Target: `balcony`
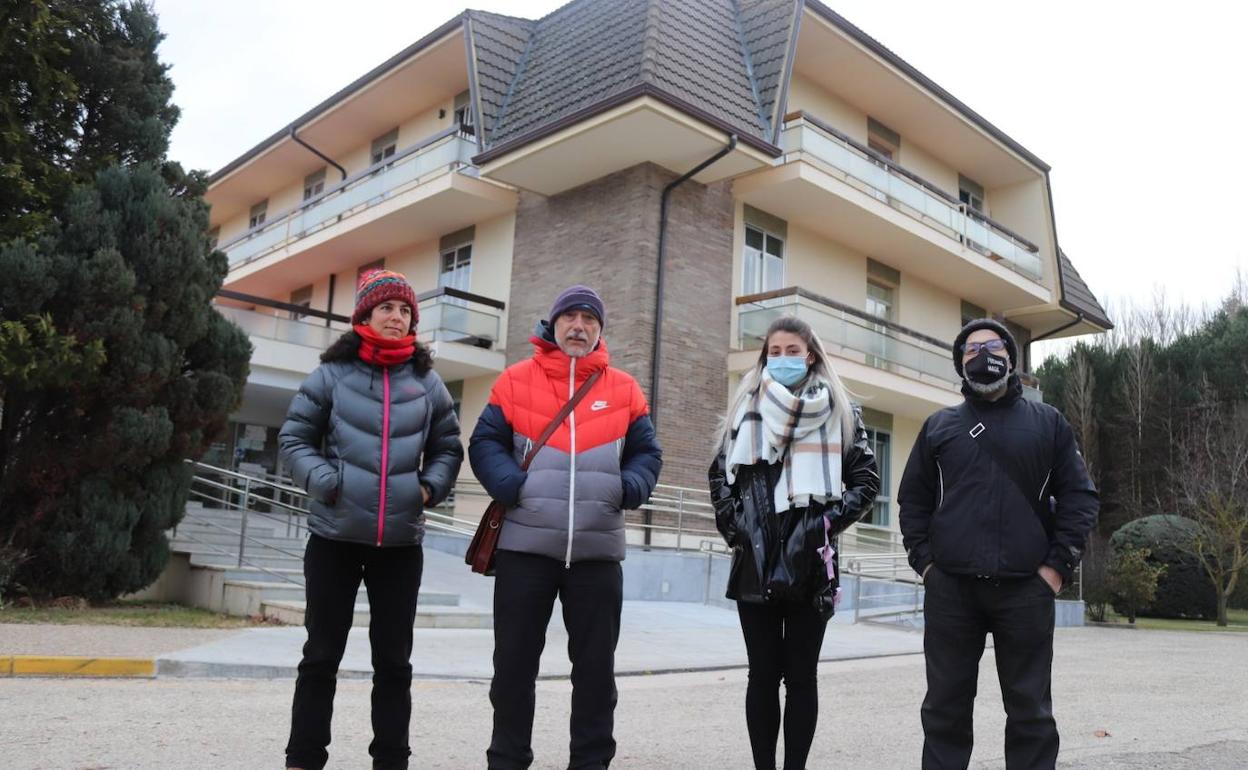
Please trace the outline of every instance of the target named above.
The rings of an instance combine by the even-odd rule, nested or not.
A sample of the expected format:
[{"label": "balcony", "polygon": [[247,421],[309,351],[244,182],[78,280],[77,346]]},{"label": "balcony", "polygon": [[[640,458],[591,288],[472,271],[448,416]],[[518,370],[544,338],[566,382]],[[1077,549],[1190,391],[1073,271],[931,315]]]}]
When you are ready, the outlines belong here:
[{"label": "balcony", "polygon": [[[226,283],[237,290],[261,294],[284,279],[289,281],[310,273],[327,273],[339,268],[342,254],[376,254],[425,240],[513,210],[518,199],[515,191],[493,182],[479,179],[470,159],[477,145],[452,127],[375,164],[293,208],[270,217],[266,222],[217,247],[226,253],[230,268]],[[290,265],[286,258],[299,253],[298,265]]]},{"label": "balcony", "polygon": [[730,370],[741,371],[753,363],[770,324],[780,316],[795,316],[809,323],[821,339],[835,369],[850,389],[869,406],[896,414],[924,417],[933,409],[957,403],[959,380],[954,369],[948,344],[797,287],[737,298],[740,353],[730,355]]},{"label": "balcony", "polygon": [[973,210],[934,184],[869,149],[812,116],[800,112],[790,115],[782,133],[783,161],[780,166],[739,180],[733,188],[738,198],[939,286],[957,290],[961,296],[993,306],[1026,306],[1049,301],[1045,261],[1036,246],[1004,226]]},{"label": "balcony", "polygon": [[419,342],[429,346],[435,358],[435,368],[446,382],[500,373],[506,366],[505,356],[501,349],[502,314],[506,304],[497,300],[448,287],[442,287],[435,290],[418,294],[419,321],[417,334]]}]

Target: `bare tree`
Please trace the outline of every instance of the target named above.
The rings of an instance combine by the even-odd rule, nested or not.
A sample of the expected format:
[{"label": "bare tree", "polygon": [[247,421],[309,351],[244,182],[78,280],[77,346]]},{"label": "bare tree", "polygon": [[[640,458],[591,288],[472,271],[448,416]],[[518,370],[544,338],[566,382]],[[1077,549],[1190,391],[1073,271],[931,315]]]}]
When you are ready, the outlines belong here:
[{"label": "bare tree", "polygon": [[1086,349],[1078,348],[1074,351],[1069,383],[1065,395],[1065,413],[1071,425],[1089,473],[1094,483],[1099,486],[1099,462],[1097,454],[1097,426],[1095,397],[1096,377]]},{"label": "bare tree", "polygon": [[1129,435],[1126,449],[1128,453],[1128,470],[1130,502],[1137,515],[1143,511],[1143,480],[1142,468],[1145,449],[1145,424],[1151,415],[1157,383],[1157,373],[1154,363],[1153,344],[1149,338],[1143,338],[1124,348],[1121,386],[1126,412],[1126,419]]},{"label": "bare tree", "polygon": [[1219,405],[1206,398],[1194,412],[1189,431],[1182,444],[1179,463],[1173,475],[1180,501],[1180,512],[1197,525],[1196,535],[1183,541],[1182,546],[1197,558],[1217,592],[1217,625],[1227,626],[1227,603],[1241,576],[1248,568],[1248,403],[1228,407]]}]

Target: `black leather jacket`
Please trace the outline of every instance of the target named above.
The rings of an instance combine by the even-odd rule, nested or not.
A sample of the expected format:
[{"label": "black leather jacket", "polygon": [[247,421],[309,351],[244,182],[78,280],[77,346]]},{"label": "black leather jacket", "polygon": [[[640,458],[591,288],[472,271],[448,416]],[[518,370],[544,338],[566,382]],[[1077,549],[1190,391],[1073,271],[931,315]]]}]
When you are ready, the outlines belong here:
[{"label": "black leather jacket", "polygon": [[860,519],[871,506],[881,485],[876,463],[859,411],[855,409],[856,428],[853,442],[845,451],[842,459],[843,499],[775,513],[773,491],[781,473],[781,464],[760,463],[739,468],[732,485],[726,483],[723,453],[717,456],[709,469],[709,486],[718,529],[733,552],[726,597],[752,603],[789,602],[811,604],[827,618],[833,614],[838,577],[830,578],[817,550],[825,543],[824,519],[830,523],[829,538],[833,538]]}]

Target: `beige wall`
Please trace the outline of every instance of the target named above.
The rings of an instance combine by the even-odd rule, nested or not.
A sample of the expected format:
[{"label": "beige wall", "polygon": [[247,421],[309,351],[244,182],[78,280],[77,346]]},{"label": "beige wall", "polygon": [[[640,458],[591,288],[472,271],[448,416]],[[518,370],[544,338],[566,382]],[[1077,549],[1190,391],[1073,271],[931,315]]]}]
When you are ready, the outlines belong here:
[{"label": "beige wall", "polygon": [[[476,225],[471,278],[471,292],[510,304],[512,264],[515,230],[515,216],[514,212]],[[508,313],[502,311],[500,326],[500,350],[507,339]]]},{"label": "beige wall", "polygon": [[[461,430],[461,438],[466,454],[470,437],[480,416],[486,407],[493,384],[497,378],[493,376],[486,376],[463,380],[463,391],[460,414]],[[474,478],[465,453],[465,460],[461,468],[460,478]]]},{"label": "beige wall", "polygon": [[897,322],[914,330],[947,342],[952,342],[961,327],[961,298],[931,284],[903,273],[897,299]]},{"label": "beige wall", "polygon": [[905,168],[937,186],[946,192],[956,197],[958,193],[958,171],[903,135],[901,139],[901,146],[897,162]]},{"label": "beige wall", "polygon": [[1053,288],[1055,283],[1051,268],[1055,251],[1052,240],[1052,229],[1049,225],[1051,215],[1048,206],[1048,200],[1043,179],[1037,179],[1012,185],[994,188],[986,192],[993,202],[990,216],[1040,247],[1046,268],[1045,285]]},{"label": "beige wall", "polygon": [[[444,102],[434,107],[415,113],[399,124],[398,148],[399,152],[452,125],[454,96],[450,94]],[[302,202],[303,182],[306,175],[303,171],[293,172],[290,178],[277,180],[267,193],[258,194],[252,203],[258,203],[267,195],[269,200],[268,217],[272,219]],[[369,135],[357,137],[358,143],[349,151],[335,158],[351,176],[365,169],[370,165],[371,143],[377,136]],[[249,218],[249,211],[245,210],[227,221],[212,223],[220,226],[220,242],[224,243],[246,232]],[[336,168],[328,167],[326,173],[326,187],[332,186],[342,179]],[[443,118],[438,118],[438,109],[446,110]]]},{"label": "beige wall", "polygon": [[807,112],[863,144],[867,143],[867,115],[863,112],[801,75],[794,73],[790,86],[787,108],[788,113],[800,110]]},{"label": "beige wall", "polygon": [[801,287],[858,309],[864,308],[866,293],[866,258],[837,242],[822,237],[808,230],[790,225],[786,267],[786,285]]},{"label": "beige wall", "polygon": [[921,421],[894,416],[891,438],[891,476],[889,480],[888,491],[891,498],[889,528],[899,532],[897,495],[901,477],[908,457],[922,427]]}]

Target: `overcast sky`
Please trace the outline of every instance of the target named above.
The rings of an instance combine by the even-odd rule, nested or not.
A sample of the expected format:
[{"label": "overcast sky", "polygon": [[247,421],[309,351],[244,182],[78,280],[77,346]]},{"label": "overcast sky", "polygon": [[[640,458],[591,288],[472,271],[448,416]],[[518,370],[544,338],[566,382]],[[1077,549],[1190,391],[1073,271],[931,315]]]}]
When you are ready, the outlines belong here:
[{"label": "overcast sky", "polygon": [[[1240,233],[1248,204],[1248,122],[1243,77],[1248,71],[1248,4],[1201,0],[1162,4],[1100,0],[1037,2],[897,0],[835,0],[828,4],[1051,165],[1059,241],[1102,302],[1149,301],[1159,286],[1174,300],[1213,304],[1222,297],[1237,265],[1248,270],[1248,246]],[[171,156],[189,168],[217,169],[351,81],[457,14],[464,7],[453,2],[378,0],[154,0],[166,38],[160,53],[171,69],[182,117],[173,135]],[[472,0],[470,7],[535,19],[564,4],[562,0]]]}]

